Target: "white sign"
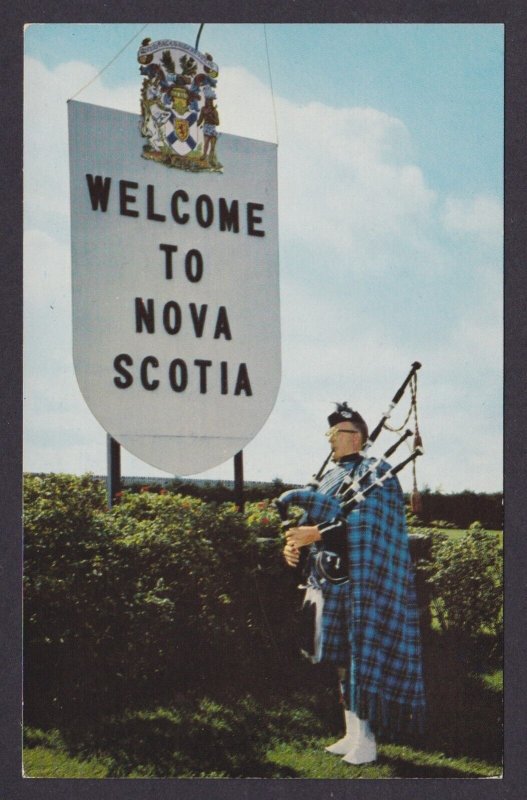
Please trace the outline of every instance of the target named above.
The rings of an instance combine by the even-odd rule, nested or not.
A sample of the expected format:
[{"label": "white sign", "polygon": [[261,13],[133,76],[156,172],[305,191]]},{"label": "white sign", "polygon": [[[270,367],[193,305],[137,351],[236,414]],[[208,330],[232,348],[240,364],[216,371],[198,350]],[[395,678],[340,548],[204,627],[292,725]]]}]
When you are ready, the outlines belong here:
[{"label": "white sign", "polygon": [[195,474],[223,462],[243,448],[257,434],[273,408],[280,382],[280,339],[277,211],[276,148],[274,144],[223,134],[221,138],[223,173],[194,173],[173,169],[141,157],[140,118],[130,113],[69,101],[72,250],[73,355],[78,384],[89,407],[104,429],[135,456],[172,474]]}]

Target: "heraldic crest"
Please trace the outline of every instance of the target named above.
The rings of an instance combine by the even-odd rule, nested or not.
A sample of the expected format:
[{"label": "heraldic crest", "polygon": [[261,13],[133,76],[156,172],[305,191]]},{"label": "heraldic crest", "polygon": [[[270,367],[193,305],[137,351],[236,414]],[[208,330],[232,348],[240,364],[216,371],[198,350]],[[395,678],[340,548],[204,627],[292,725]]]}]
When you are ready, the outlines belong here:
[{"label": "heraldic crest", "polygon": [[152,41],[145,38],[138,52],[140,72],[144,77],[141,89],[141,110],[142,114],[141,135],[149,141],[143,147],[143,157],[156,161],[170,167],[193,171],[222,172],[222,166],[218,161],[216,153],[217,129],[219,122],[218,110],[215,105],[218,68],[208,53],[203,54],[189,45],[171,40]]}]

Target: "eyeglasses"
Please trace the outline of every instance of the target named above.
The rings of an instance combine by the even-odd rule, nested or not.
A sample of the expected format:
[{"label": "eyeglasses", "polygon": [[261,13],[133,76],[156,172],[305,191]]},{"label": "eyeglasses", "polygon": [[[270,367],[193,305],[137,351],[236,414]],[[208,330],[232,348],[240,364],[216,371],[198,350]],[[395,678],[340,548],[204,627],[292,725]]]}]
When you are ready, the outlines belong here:
[{"label": "eyeglasses", "polygon": [[340,433],[352,434],[356,434],[360,432],[356,430],[339,429],[334,427],[327,431],[325,435],[329,438],[330,437],[334,436]]}]

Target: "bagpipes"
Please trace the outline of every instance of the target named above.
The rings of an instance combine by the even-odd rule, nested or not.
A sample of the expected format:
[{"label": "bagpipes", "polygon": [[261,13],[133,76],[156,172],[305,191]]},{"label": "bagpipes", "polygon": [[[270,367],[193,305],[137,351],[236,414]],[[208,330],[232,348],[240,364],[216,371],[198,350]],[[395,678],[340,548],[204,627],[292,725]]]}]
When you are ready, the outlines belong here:
[{"label": "bagpipes", "polygon": [[[382,488],[385,482],[396,475],[410,463],[414,463],[414,484],[412,496],[412,507],[418,508],[418,495],[415,471],[415,461],[423,452],[417,417],[417,371],[422,365],[418,362],[414,362],[409,373],[393,397],[387,410],[360,450],[359,456],[364,457],[381,432],[385,428],[394,432],[400,431],[407,423],[413,413],[415,425],[415,434],[413,451],[408,457],[398,464],[389,468],[372,480],[383,460],[389,458],[403,442],[414,433],[408,428],[393,446],[387,449],[383,456],[373,461],[365,472],[355,480],[348,472],[333,495],[326,495],[317,491],[332,455],[331,451],[319,470],[305,487],[284,492],[280,497],[273,501],[282,521],[282,530],[284,534],[288,529],[297,524],[295,520],[289,518],[289,506],[299,506],[308,516],[311,524],[321,526],[321,532],[340,526],[338,520],[343,518],[372,492]],[[347,558],[347,545],[344,540],[340,546],[332,544],[333,550],[319,549],[314,557],[314,569],[321,579],[336,583],[342,583],[348,581]],[[412,395],[410,409],[405,421],[398,429],[392,428],[387,424],[393,410],[400,400],[410,383]]]}]

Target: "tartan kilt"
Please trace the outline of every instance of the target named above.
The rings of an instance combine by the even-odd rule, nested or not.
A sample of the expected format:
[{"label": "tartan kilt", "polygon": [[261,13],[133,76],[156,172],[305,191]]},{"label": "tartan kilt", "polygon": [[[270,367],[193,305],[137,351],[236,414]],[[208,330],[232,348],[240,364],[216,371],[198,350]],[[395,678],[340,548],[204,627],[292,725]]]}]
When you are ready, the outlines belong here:
[{"label": "tartan kilt", "polygon": [[349,583],[339,584],[333,584],[326,581],[322,587],[324,602],[321,623],[321,662],[331,663],[342,666],[349,666],[351,654],[349,627],[349,622],[352,618],[351,599],[351,594],[349,590]]}]

